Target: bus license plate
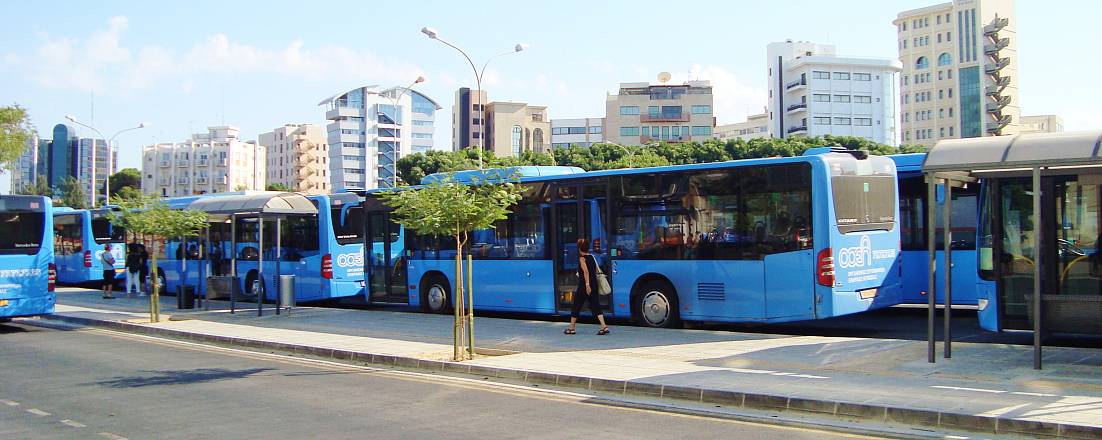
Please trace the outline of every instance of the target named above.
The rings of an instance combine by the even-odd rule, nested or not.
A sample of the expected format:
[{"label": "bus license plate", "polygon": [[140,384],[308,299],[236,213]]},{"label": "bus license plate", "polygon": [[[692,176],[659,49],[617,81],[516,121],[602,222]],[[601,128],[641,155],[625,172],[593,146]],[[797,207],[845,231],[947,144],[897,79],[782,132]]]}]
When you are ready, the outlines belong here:
[{"label": "bus license plate", "polygon": [[878,289],[871,289],[863,290],[858,292],[861,299],[866,300],[875,298],[877,294]]},{"label": "bus license plate", "polygon": [[5,299],[1,300],[0,301],[0,307],[5,307],[9,305],[9,300]]}]

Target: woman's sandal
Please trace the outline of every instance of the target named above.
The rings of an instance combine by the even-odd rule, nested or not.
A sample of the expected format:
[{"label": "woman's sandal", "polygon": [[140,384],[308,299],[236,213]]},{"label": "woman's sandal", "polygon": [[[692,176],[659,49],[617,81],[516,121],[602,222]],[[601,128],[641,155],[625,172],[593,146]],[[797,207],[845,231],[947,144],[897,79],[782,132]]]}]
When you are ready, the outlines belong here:
[{"label": "woman's sandal", "polygon": [[606,327],[601,329],[597,332],[597,335],[606,335],[610,333],[610,330]]},{"label": "woman's sandal", "polygon": [[574,329],[566,328],[563,333],[568,335],[572,335],[576,334],[576,331]]}]

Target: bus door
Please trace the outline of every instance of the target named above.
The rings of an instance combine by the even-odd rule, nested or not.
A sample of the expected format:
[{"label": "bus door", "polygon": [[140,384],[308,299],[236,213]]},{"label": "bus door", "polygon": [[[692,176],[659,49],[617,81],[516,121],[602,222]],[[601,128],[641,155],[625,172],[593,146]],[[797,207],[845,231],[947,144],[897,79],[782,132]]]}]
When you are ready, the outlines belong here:
[{"label": "bus door", "polygon": [[405,264],[404,247],[400,239],[402,235],[399,225],[390,218],[390,213],[386,211],[372,211],[367,214],[367,236],[365,240],[365,260],[367,275],[367,301],[372,302],[393,302],[404,303],[408,302],[406,286],[407,277]]},{"label": "bus door", "polygon": [[[553,224],[551,229],[554,234],[554,258],[556,306],[561,313],[569,313],[574,300],[578,297],[575,293],[578,283],[579,256],[576,241],[583,237],[589,239],[591,252],[596,258],[604,273],[609,274],[611,262],[608,251],[607,213],[608,209],[608,187],[606,181],[572,184],[556,184],[552,190]],[[601,296],[600,301],[602,308],[607,310],[611,302],[608,296]]]}]

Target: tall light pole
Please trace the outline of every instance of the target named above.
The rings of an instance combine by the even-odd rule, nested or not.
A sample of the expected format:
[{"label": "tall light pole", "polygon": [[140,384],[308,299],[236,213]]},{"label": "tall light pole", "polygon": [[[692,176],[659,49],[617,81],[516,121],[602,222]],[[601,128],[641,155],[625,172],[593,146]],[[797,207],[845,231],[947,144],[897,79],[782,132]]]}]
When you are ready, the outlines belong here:
[{"label": "tall light pole", "polygon": [[[117,132],[108,139],[96,128],[90,125],[79,122],[72,115],[66,115],[65,118],[73,123],[89,129],[93,131],[103,139],[106,139],[108,151],[107,164],[107,173],[105,177],[105,205],[109,204],[109,182],[110,174],[113,162],[113,157],[111,149],[114,139],[119,135],[125,132],[148,127],[149,123],[141,122],[138,126],[124,129]],[[96,204],[96,190],[95,186],[96,174],[96,139],[92,139],[91,146],[90,187],[90,208],[95,208]]]},{"label": "tall light pole", "polygon": [[479,164],[479,168],[483,169],[483,151],[484,127],[486,123],[484,116],[484,105],[482,101],[481,86],[481,80],[485,70],[491,60],[501,56],[522,51],[530,46],[524,43],[519,43],[515,45],[512,51],[508,51],[497,54],[487,59],[481,70],[478,69],[473,61],[468,54],[456,46],[440,38],[439,34],[435,29],[428,27],[422,27],[421,32],[431,39],[436,40],[460,52],[466,59],[469,63],[475,75],[478,99],[479,125],[479,133],[477,145]]},{"label": "tall light pole", "polygon": [[[401,121],[402,116],[398,110],[398,104],[401,97],[415,85],[424,82],[425,78],[423,76],[419,76],[407,87],[402,89],[400,92],[392,93],[390,98],[392,102],[394,110],[396,114],[396,124],[401,129],[402,125]],[[392,143],[392,184],[391,188],[397,188],[397,159],[399,144]],[[400,133],[398,137],[400,143],[401,138]],[[410,134],[411,138],[411,145],[412,143],[412,134]],[[412,104],[411,106],[411,115],[412,113]]]}]

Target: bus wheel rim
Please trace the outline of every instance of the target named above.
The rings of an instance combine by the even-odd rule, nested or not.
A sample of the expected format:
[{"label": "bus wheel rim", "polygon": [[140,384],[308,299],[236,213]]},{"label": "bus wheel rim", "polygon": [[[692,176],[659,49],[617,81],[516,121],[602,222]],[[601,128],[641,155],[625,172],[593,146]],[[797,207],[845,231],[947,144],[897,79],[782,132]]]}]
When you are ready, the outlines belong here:
[{"label": "bus wheel rim", "polygon": [[645,320],[652,325],[661,325],[668,319],[670,311],[670,304],[664,293],[659,291],[652,291],[645,294],[642,303],[641,312]]},{"label": "bus wheel rim", "polygon": [[251,285],[251,294],[255,295],[259,295],[262,289],[262,287],[260,284],[260,280],[253,280],[253,281]]},{"label": "bus wheel rim", "polygon": [[429,289],[426,296],[428,305],[431,310],[441,310],[444,303],[446,294],[442,286],[433,284]]}]

